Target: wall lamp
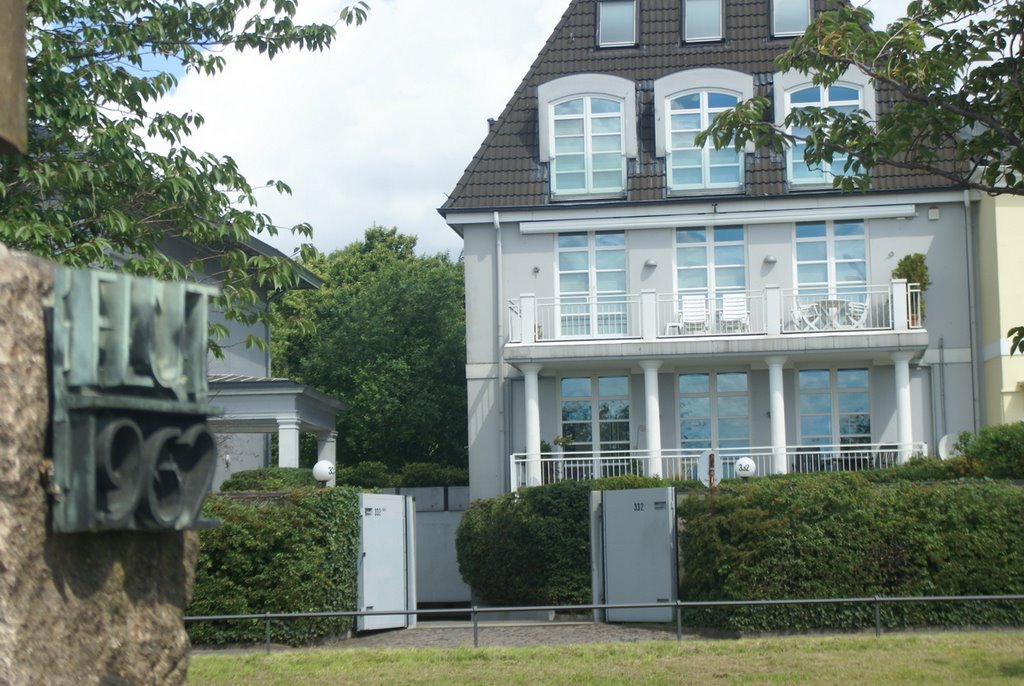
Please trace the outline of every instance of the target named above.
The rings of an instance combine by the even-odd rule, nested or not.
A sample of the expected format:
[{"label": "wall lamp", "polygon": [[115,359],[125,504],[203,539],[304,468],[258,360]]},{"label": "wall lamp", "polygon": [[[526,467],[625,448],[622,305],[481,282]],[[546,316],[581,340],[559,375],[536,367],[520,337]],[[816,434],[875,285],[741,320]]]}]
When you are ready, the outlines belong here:
[{"label": "wall lamp", "polygon": [[648,268],[653,268],[657,267],[657,261],[652,258],[648,258],[644,263],[643,267]]},{"label": "wall lamp", "polygon": [[763,262],[764,264],[768,264],[773,265],[777,263],[777,256],[770,254],[764,257]]}]

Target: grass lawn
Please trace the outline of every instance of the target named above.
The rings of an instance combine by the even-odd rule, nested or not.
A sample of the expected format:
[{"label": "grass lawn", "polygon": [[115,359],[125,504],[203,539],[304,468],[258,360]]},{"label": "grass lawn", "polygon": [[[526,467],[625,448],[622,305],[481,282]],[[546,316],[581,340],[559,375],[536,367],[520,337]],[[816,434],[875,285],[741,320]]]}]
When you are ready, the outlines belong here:
[{"label": "grass lawn", "polygon": [[272,653],[201,654],[192,656],[188,682],[189,686],[307,684],[330,686],[336,684],[444,684],[454,686],[466,684],[730,684],[956,684],[1024,684],[1024,632],[993,632],[873,635],[796,637],[708,641],[658,642],[518,648],[292,650]]}]

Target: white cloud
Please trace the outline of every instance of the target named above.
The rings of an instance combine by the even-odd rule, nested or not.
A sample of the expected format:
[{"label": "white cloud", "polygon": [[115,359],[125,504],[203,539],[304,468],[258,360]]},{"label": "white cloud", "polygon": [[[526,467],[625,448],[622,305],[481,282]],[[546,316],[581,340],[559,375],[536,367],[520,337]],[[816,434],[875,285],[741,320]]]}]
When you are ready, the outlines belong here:
[{"label": "white cloud", "polygon": [[[194,110],[204,115],[206,123],[189,142],[194,149],[233,156],[252,184],[274,178],[291,185],[294,195],[281,197],[270,191],[260,193],[260,207],[283,226],[306,221],[314,225],[314,244],[323,251],[337,250],[362,237],[364,229],[376,222],[418,235],[420,252],[459,254],[462,242],[434,210],[444,202],[486,134],[486,118],[498,116],[569,3],[565,0],[372,0],[369,21],[360,27],[339,26],[336,44],[325,53],[289,52],[270,61],[256,53],[228,53],[225,73],[209,78],[189,73],[166,103],[171,111]],[[340,0],[301,0],[301,17],[330,21],[344,3]],[[898,3],[873,1],[870,5],[884,22],[896,17]],[[296,248],[300,240],[286,233],[267,240],[287,253]]]}]

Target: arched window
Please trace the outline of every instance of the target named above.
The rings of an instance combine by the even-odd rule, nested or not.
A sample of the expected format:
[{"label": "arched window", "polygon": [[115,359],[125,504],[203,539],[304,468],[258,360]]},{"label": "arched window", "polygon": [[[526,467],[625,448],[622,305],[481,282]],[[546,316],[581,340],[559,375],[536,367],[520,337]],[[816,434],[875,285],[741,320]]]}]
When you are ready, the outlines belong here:
[{"label": "arched window", "polygon": [[553,157],[551,163],[552,191],[554,195],[571,195],[622,192],[625,187],[625,166],[623,126],[623,106],[621,101],[601,96],[585,95],[553,104]]},{"label": "arched window", "polygon": [[[786,112],[800,108],[832,108],[838,112],[851,113],[861,108],[862,92],[860,88],[849,85],[835,84],[829,87],[809,86],[786,91]],[[788,180],[794,185],[807,184],[830,184],[835,176],[841,176],[848,157],[842,154],[834,154],[832,163],[811,167],[803,160],[807,144],[801,140],[797,140],[789,150],[787,157]],[[811,132],[803,127],[792,127],[788,131],[798,139],[805,138]]]},{"label": "arched window", "polygon": [[667,160],[668,184],[670,190],[681,190],[737,188],[742,184],[742,154],[730,146],[716,151],[712,145],[697,147],[694,142],[695,136],[702,130],[708,127],[718,114],[737,105],[739,101],[739,94],[708,90],[701,90],[671,97],[668,104]]}]

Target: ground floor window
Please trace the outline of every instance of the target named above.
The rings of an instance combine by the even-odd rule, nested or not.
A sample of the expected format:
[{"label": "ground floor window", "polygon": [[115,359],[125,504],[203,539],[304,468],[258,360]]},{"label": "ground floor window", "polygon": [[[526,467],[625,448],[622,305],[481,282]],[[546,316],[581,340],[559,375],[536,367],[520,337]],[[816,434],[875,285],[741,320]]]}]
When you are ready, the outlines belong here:
[{"label": "ground floor window", "polygon": [[[566,468],[579,472],[586,471],[593,477],[619,473],[623,466],[616,461],[608,461],[607,456],[626,455],[630,447],[630,417],[629,376],[562,377],[559,382],[561,423],[561,434],[566,440],[564,448],[565,453],[589,453],[595,457],[604,456],[599,469],[595,469],[596,461],[582,460],[567,463]],[[587,478],[586,474],[578,475],[574,478]]]},{"label": "ground floor window", "polygon": [[864,368],[841,368],[837,369],[798,369],[799,417],[800,441],[802,446],[867,444],[871,442],[869,371]]},{"label": "ground floor window", "polygon": [[678,376],[680,447],[684,449],[700,449],[746,447],[750,445],[749,398],[748,372],[718,372],[714,373],[683,373]]}]

